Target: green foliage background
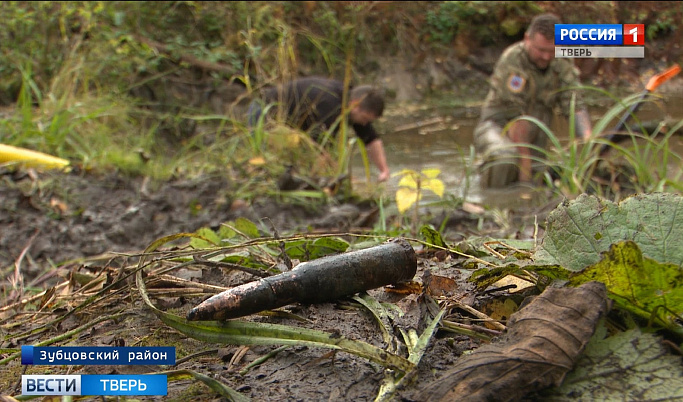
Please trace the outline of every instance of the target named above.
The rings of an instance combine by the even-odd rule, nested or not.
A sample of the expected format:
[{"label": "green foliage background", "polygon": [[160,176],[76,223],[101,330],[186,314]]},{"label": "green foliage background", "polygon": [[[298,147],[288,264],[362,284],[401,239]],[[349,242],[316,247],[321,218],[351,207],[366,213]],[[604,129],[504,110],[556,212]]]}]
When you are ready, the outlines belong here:
[{"label": "green foliage background", "polygon": [[[301,2],[285,1],[263,2],[196,2],[192,1],[162,2],[9,2],[0,3],[4,26],[0,33],[0,47],[4,56],[0,61],[0,85],[4,103],[15,101],[21,85],[21,69],[30,69],[37,87],[44,90],[71,57],[82,57],[91,79],[81,84],[125,92],[146,76],[169,68],[168,63],[180,53],[189,54],[203,61],[223,64],[238,73],[243,72],[246,62],[250,73],[257,73],[254,64],[263,64],[263,71],[275,70],[278,60],[271,50],[278,42],[292,37],[297,58],[311,70],[336,74],[343,72],[343,66],[325,61],[341,61],[349,41],[354,43],[356,66],[363,65],[372,55],[405,51],[436,51],[441,45],[452,46],[458,35],[465,35],[477,46],[518,39],[533,16],[544,11],[552,11],[562,15],[566,22],[650,22],[647,33],[652,39],[678,32],[676,21],[680,20],[681,9],[668,2],[645,4],[641,2],[608,2],[568,4],[572,2],[486,2],[476,1],[454,2]],[[164,44],[170,54],[161,54],[149,46],[148,40]],[[230,78],[225,74],[213,74],[220,78]]]},{"label": "green foliage background", "polygon": [[[229,165],[245,132],[243,123],[224,113],[208,110],[208,98],[232,82],[245,86],[247,95],[260,87],[292,76],[317,74],[358,80],[378,70],[384,56],[401,55],[418,60],[425,55],[467,54],[475,48],[492,44],[500,45],[520,40],[532,16],[544,11],[557,12],[568,22],[643,22],[648,24],[648,39],[667,38],[673,43],[682,39],[677,24],[683,14],[677,2],[450,2],[349,2],[287,1],[261,2],[200,2],[190,1],[126,2],[122,1],[16,2],[0,2],[0,52],[0,106],[8,106],[16,113],[0,120],[0,142],[23,146],[75,160],[89,166],[114,166],[126,172],[159,175],[163,172],[192,170],[191,151],[214,155],[206,149],[204,138],[192,138],[199,123],[210,128],[208,135],[224,139],[215,145],[224,152],[209,161],[212,165]],[[175,157],[173,166],[155,165],[156,157]],[[662,57],[680,57],[668,50]],[[191,85],[201,81],[200,89]]]}]

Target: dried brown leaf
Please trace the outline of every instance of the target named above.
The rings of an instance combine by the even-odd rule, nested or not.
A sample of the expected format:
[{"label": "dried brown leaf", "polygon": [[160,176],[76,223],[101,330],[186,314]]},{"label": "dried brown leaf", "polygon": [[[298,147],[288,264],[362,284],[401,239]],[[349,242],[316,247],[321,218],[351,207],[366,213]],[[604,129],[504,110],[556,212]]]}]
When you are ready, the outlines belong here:
[{"label": "dried brown leaf", "polygon": [[559,384],[571,369],[591,337],[601,316],[608,310],[608,301],[604,284],[597,282],[589,282],[577,288],[549,288],[525,307],[510,317],[508,335],[500,342],[481,347],[471,354],[460,359],[454,367],[435,383],[430,384],[424,388],[417,400],[434,401],[480,401],[484,400],[511,401],[521,400],[525,394]]}]

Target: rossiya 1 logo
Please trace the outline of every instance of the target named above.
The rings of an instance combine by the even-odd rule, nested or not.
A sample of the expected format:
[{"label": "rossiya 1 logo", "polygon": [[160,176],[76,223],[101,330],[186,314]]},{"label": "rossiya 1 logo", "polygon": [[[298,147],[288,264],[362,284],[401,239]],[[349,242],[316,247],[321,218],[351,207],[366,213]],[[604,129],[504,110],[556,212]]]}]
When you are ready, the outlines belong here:
[{"label": "rossiya 1 logo", "polygon": [[644,46],[645,28],[644,24],[555,24],[555,45],[598,45],[627,46]]},{"label": "rossiya 1 logo", "polygon": [[624,36],[623,37],[623,45],[644,45],[645,37],[645,28],[644,24],[624,24],[623,27]]}]

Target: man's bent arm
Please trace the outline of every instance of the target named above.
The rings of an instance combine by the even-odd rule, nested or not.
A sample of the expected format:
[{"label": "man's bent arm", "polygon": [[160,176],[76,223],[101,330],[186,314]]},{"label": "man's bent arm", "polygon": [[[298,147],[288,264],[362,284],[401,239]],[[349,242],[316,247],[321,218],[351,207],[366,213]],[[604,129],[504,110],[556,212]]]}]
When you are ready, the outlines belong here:
[{"label": "man's bent arm", "polygon": [[[525,146],[517,146],[517,149],[520,156],[519,163],[519,182],[531,182],[532,178],[531,157],[531,151],[529,147]],[[530,124],[527,120],[519,120],[513,123],[508,133],[508,135],[511,141],[516,144],[529,144]]]},{"label": "man's bent arm", "polygon": [[584,140],[590,138],[592,131],[590,119],[588,112],[584,109],[575,112],[575,128],[577,137]]},{"label": "man's bent arm", "polygon": [[377,139],[366,145],[366,150],[369,158],[372,163],[377,167],[380,172],[378,176],[378,181],[381,182],[385,181],[389,178],[390,172],[386,160],[386,158],[382,140],[381,139]]}]

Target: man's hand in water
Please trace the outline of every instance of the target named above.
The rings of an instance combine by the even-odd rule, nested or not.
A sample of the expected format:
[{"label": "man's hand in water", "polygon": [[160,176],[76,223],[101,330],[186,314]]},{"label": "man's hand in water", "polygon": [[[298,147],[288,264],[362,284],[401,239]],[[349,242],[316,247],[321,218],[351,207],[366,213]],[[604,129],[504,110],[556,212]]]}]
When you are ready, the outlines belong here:
[{"label": "man's hand in water", "polygon": [[383,182],[389,179],[390,175],[390,174],[389,170],[385,170],[387,171],[380,172],[377,178],[378,183],[379,182]]}]

